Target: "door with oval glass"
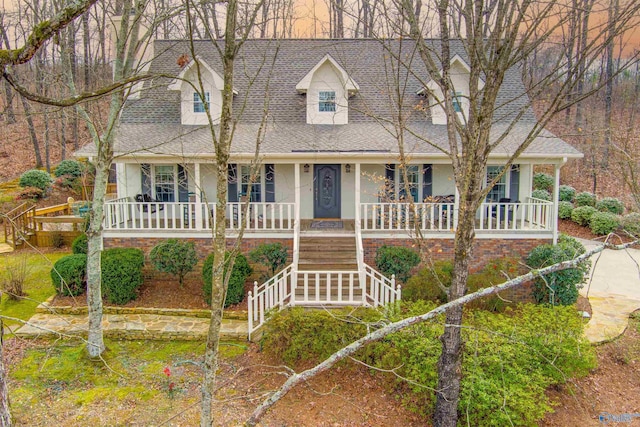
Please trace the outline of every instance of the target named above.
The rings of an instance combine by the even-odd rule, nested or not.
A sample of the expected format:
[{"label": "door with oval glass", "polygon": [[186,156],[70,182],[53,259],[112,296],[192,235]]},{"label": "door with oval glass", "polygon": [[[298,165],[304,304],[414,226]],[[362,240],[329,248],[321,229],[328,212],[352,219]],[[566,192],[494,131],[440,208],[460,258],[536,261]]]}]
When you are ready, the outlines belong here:
[{"label": "door with oval glass", "polygon": [[341,165],[337,164],[316,164],[314,167],[314,218],[341,218],[341,200],[340,185],[341,179],[340,175],[341,169]]}]

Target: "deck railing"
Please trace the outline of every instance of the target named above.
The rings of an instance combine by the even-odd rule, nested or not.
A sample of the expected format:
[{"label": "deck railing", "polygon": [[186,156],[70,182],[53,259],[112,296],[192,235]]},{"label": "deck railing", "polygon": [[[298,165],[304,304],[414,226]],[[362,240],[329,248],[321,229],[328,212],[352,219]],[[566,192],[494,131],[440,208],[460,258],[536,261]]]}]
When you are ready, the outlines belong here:
[{"label": "deck railing", "polygon": [[390,279],[385,276],[368,265],[364,263],[365,275],[365,282],[363,285],[367,291],[367,303],[374,306],[384,305],[400,301],[401,297],[401,286],[395,284],[395,275]]},{"label": "deck railing", "polygon": [[[164,230],[169,229],[198,231],[211,229],[215,223],[215,204],[210,204],[194,202],[132,202],[127,197],[105,202],[105,230]],[[248,207],[242,202],[227,203],[226,211],[228,230],[235,231],[244,226],[246,231],[292,231],[294,226],[294,203],[249,203]]]},{"label": "deck railing", "polygon": [[281,309],[287,304],[289,304],[294,289],[293,282],[293,265],[289,265],[283,270],[261,285],[254,281],[254,289],[248,293],[248,331],[249,339],[251,339],[251,334],[263,325],[266,320],[267,313],[271,310],[276,308]]}]

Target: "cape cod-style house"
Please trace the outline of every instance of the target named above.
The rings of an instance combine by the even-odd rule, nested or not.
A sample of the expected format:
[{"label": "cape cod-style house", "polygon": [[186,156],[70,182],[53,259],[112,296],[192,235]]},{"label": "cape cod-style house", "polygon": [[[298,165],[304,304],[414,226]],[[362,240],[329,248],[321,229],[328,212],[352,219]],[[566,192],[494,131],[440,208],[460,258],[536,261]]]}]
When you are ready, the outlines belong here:
[{"label": "cape cod-style house", "polygon": [[[378,247],[385,244],[412,246],[417,225],[435,258],[451,258],[458,203],[450,160],[441,149],[448,149],[444,112],[424,88],[430,84],[410,42],[365,40],[249,40],[244,44],[235,63],[234,108],[237,121],[234,131],[228,175],[227,223],[229,245],[244,226],[243,252],[263,242],[280,241],[290,249],[292,264],[272,280],[256,288],[250,298],[252,328],[261,321],[265,310],[279,304],[316,305],[381,304],[399,297],[397,286],[370,267]],[[132,246],[150,248],[166,237],[194,240],[204,255],[210,251],[214,206],[216,202],[215,155],[204,106],[207,102],[215,122],[220,117],[222,80],[221,60],[211,41],[196,41],[193,53],[187,41],[156,41],[148,71],[162,75],[144,83],[144,88],[128,101],[120,117],[116,143],[117,198],[105,203],[104,246]],[[473,265],[498,256],[527,253],[535,245],[555,240],[557,233],[557,204],[531,197],[533,169],[538,163],[553,166],[557,185],[560,168],[568,159],[582,157],[577,150],[544,130],[502,177],[477,213],[477,243]],[[507,158],[536,124],[517,66],[508,73],[501,89],[493,132],[497,136],[506,130],[515,114],[523,110],[524,115],[492,154],[486,172],[488,180],[500,172]],[[453,42],[452,71],[459,115],[467,112],[468,69],[462,44]],[[393,122],[401,115],[407,124],[401,135],[409,160],[406,168],[413,204],[408,202],[398,149],[399,128]],[[261,139],[257,179],[251,185],[251,166],[261,125],[265,132]],[[205,88],[203,100],[191,84],[198,84],[198,72]],[[91,158],[90,147],[77,154]],[[403,67],[391,60],[396,55],[403,60]],[[398,107],[398,90],[402,95],[402,108]]]}]

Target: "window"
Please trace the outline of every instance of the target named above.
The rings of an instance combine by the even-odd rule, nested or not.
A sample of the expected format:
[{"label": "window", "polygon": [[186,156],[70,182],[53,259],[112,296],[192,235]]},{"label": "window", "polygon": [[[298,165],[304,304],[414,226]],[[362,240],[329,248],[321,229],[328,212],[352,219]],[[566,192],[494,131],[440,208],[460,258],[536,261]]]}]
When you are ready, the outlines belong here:
[{"label": "window", "polygon": [[452,95],[453,107],[454,111],[458,113],[462,112],[462,92],[453,92],[452,90]]},{"label": "window", "polygon": [[[205,106],[198,92],[194,92],[193,95],[193,112],[196,113],[204,113],[205,111]],[[205,92],[205,96],[207,107],[211,106],[210,105],[210,94],[209,92]]]},{"label": "window", "polygon": [[261,176],[261,168],[255,171],[256,173],[255,178],[253,184],[251,181],[252,165],[241,165],[241,195],[244,196],[249,195],[251,202],[261,202],[261,191],[262,187]]},{"label": "window", "polygon": [[[408,165],[406,171],[409,188],[410,193],[414,202],[420,202],[418,191],[419,179],[419,165]],[[408,200],[409,198],[404,196],[406,195],[405,189],[404,174],[401,168],[398,168],[399,182],[398,192],[400,200]]]},{"label": "window", "polygon": [[175,184],[175,171],[174,166],[170,165],[166,166],[154,166],[155,174],[155,196],[156,200],[164,202],[174,202],[176,193]]},{"label": "window", "polygon": [[336,96],[335,91],[319,91],[319,112],[336,112]]},{"label": "window", "polygon": [[[487,196],[487,201],[497,202],[501,199],[507,197],[506,193],[507,185],[507,174],[505,173],[496,184],[492,187]],[[486,181],[487,185],[494,179],[503,171],[504,167],[500,166],[487,166],[487,174]]]}]

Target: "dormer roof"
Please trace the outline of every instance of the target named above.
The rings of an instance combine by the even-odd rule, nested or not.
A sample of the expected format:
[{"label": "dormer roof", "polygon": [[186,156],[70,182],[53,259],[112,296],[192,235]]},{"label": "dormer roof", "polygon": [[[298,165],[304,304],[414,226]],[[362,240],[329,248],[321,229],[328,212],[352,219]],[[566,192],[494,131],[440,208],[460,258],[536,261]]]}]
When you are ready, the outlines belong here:
[{"label": "dormer roof", "polygon": [[296,90],[300,93],[306,93],[317,70],[323,65],[328,62],[336,72],[345,88],[351,95],[360,90],[359,86],[348,74],[344,68],[340,66],[336,60],[331,57],[331,55],[327,54],[304,76],[296,86]]},{"label": "dormer roof", "polygon": [[[471,69],[467,62],[463,60],[459,54],[455,54],[450,61],[450,69],[457,65],[461,66],[467,74],[470,74]],[[426,86],[419,89],[416,93],[417,95],[421,95],[425,94],[426,88],[432,91],[437,88],[437,83],[431,78],[426,84]],[[484,85],[484,81],[481,77],[479,80],[479,87],[481,90]],[[441,67],[438,72],[441,76],[443,71]]]},{"label": "dormer roof", "polygon": [[[190,70],[195,67],[197,63],[207,71],[211,74],[215,87],[221,90],[224,86],[224,81],[222,77],[199,56],[196,56],[196,59],[191,60],[181,71],[176,78],[172,80],[169,84],[167,88],[169,90],[182,90],[182,85],[185,81],[185,77]],[[233,91],[234,95],[238,95],[238,90],[234,88]]]}]

